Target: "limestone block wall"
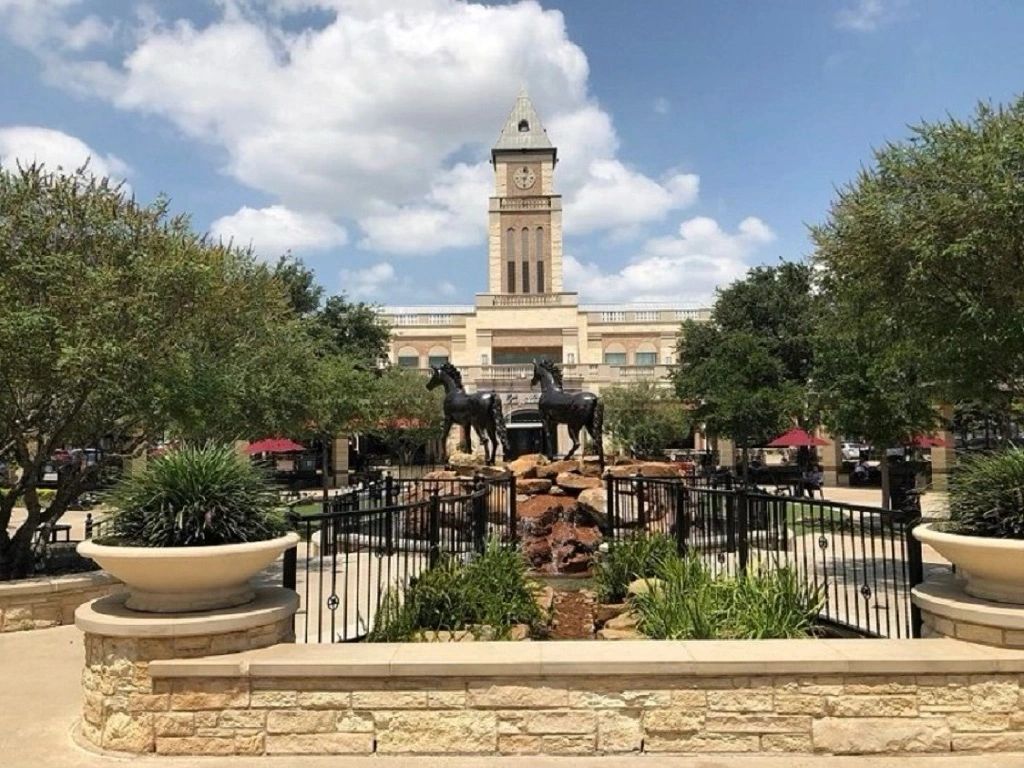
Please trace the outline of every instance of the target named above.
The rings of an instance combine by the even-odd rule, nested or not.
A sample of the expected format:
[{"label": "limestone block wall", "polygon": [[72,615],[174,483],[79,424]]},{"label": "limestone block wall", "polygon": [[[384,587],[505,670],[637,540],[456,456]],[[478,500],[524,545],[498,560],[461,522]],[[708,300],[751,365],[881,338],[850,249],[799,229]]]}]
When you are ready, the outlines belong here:
[{"label": "limestone block wall", "polygon": [[942,639],[902,641],[820,640],[590,643],[586,642],[290,646],[190,661],[164,660],[150,663],[151,693],[118,715],[115,736],[134,723],[146,733],[129,748],[161,754],[508,754],[583,755],[639,752],[692,754],[739,753],[902,754],[1024,750],[1024,653]]},{"label": "limestone block wall", "polygon": [[628,753],[764,753],[783,752],[852,754],[1014,750],[1024,748],[1024,714],[1020,713],[1021,689],[1018,674],[995,675],[656,677],[625,679],[596,675],[588,679],[556,678],[526,682],[505,678],[404,679],[400,682],[316,677],[194,678],[157,680],[153,694],[135,705],[157,710],[131,715],[153,728],[153,742],[147,736],[133,745],[151,747],[159,754],[437,754],[586,755]]},{"label": "limestone block wall", "polygon": [[102,571],[91,572],[61,576],[35,578],[9,582],[0,582],[0,632],[10,632],[53,627],[73,623],[75,611],[79,606],[94,599],[124,590],[119,580]]},{"label": "limestone block wall", "polygon": [[[223,730],[209,731],[212,711],[214,721],[220,718],[213,710],[231,711],[241,702],[230,680],[198,685],[194,691],[173,694],[169,683],[152,679],[149,666],[157,660],[173,659],[182,664],[188,660],[230,654],[293,642],[296,595],[280,588],[257,590],[257,601],[247,606],[199,614],[143,614],[124,609],[124,595],[116,595],[83,605],[76,613],[76,624],[84,630],[85,664],[82,676],[83,710],[76,734],[88,744],[108,750],[135,753],[154,752],[157,735],[195,733],[201,741],[218,739]],[[258,754],[264,752],[261,729],[241,727],[244,720],[231,721],[231,714],[224,717],[231,722],[232,754]],[[195,718],[193,711],[207,711],[207,717]]]}]

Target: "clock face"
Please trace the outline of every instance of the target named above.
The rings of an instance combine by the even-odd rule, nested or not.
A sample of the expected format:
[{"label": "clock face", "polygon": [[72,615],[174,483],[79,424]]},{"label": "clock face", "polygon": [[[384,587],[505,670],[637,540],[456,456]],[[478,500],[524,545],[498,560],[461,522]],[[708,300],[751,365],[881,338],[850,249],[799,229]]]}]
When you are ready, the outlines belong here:
[{"label": "clock face", "polygon": [[526,166],[521,166],[513,174],[513,180],[516,186],[520,189],[529,189],[534,185],[535,179],[535,175],[532,169]]}]

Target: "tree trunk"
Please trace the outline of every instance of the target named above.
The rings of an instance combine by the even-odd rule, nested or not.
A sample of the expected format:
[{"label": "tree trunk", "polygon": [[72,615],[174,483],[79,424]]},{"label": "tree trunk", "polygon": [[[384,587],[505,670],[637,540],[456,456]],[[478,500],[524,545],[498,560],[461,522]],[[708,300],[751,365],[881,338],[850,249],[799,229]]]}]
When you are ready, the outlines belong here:
[{"label": "tree trunk", "polygon": [[887,450],[883,450],[882,457],[880,463],[881,487],[882,499],[881,506],[886,509],[891,509],[891,477],[889,456]]},{"label": "tree trunk", "polygon": [[741,447],[741,452],[743,465],[742,476],[742,484],[745,489],[748,485],[749,477],[749,448],[745,441]]},{"label": "tree trunk", "polygon": [[321,436],[321,443],[322,480],[322,498],[325,503],[328,501],[330,484],[328,474],[328,436]]}]

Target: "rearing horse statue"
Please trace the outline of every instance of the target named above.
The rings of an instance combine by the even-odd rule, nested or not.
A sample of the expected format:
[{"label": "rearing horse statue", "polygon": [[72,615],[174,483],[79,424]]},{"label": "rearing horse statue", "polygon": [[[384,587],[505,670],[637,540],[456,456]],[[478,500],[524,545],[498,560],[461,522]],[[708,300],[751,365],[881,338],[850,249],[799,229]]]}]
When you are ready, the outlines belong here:
[{"label": "rearing horse statue", "polygon": [[542,389],[538,407],[545,434],[548,458],[553,458],[557,424],[566,423],[573,446],[563,459],[569,460],[580,446],[579,435],[581,428],[585,428],[595,443],[602,472],[605,465],[603,447],[603,404],[596,394],[588,392],[566,393],[562,391],[562,374],[559,366],[544,358],[541,362],[534,361],[531,387],[539,383]]},{"label": "rearing horse statue", "polygon": [[[432,376],[426,386],[429,391],[443,384],[446,393],[443,404],[444,416],[442,443],[446,445],[448,436],[453,424],[459,424],[463,430],[465,451],[471,454],[472,448],[470,428],[474,429],[484,448],[486,464],[494,464],[499,441],[506,455],[510,450],[500,397],[494,392],[480,392],[469,394],[465,392],[460,371],[448,361],[437,367],[431,366]],[[491,448],[488,454],[488,442]]]}]

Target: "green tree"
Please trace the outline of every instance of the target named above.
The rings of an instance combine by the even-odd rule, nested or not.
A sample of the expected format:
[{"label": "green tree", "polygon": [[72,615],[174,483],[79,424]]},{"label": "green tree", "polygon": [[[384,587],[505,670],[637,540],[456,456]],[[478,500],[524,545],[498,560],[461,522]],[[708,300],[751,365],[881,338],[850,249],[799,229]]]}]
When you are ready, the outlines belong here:
[{"label": "green tree", "polygon": [[786,379],[799,387],[804,387],[809,379],[813,362],[813,349],[812,340],[815,302],[812,292],[811,270],[809,264],[794,262],[782,262],[775,266],[761,266],[752,268],[743,279],[738,280],[719,292],[713,310],[713,322],[724,330],[749,332],[761,339],[767,351],[781,361]]},{"label": "green tree", "polygon": [[[0,580],[32,573],[36,533],[56,523],[69,505],[105,468],[72,466],[61,472],[54,499],[44,507],[36,491],[43,467],[59,447],[106,445],[123,454],[138,451],[164,434],[225,439],[286,429],[303,419],[304,399],[301,387],[312,355],[308,337],[288,306],[281,283],[247,252],[210,242],[192,230],[186,217],[169,217],[165,200],[141,207],[120,188],[83,170],[70,175],[51,174],[34,165],[14,172],[0,170],[0,441],[23,471],[13,486],[0,493]],[[16,503],[27,509],[25,521],[12,533],[9,528]]]},{"label": "green tree", "polygon": [[635,457],[647,457],[685,436],[689,428],[688,412],[671,388],[653,380],[642,380],[633,383],[607,388],[601,394],[605,408],[605,423],[610,433]]},{"label": "green tree", "polygon": [[317,314],[315,332],[323,353],[343,356],[359,362],[369,368],[376,368],[378,362],[387,359],[390,337],[390,328],[373,306],[360,302],[349,302],[344,295],[330,296]]},{"label": "green tree", "polygon": [[290,305],[296,314],[301,317],[307,317],[319,310],[324,291],[323,287],[317,283],[315,273],[304,264],[301,259],[288,255],[280,257],[273,269],[273,274],[285,287]]},{"label": "green tree", "polygon": [[[1024,375],[1024,237],[1024,97],[1003,108],[980,104],[970,119],[923,123],[913,128],[909,141],[888,144],[874,153],[874,164],[838,193],[825,223],[812,229],[815,264],[826,300],[847,308],[842,314],[845,320],[864,328],[863,332],[905,340],[928,353],[915,358],[931,394],[948,402],[974,401],[1004,412],[1018,399]],[[867,305],[872,311],[858,316],[855,309]]]},{"label": "green tree", "polygon": [[805,264],[784,262],[774,266],[755,267],[743,278],[719,291],[708,323],[685,322],[677,343],[677,366],[672,375],[678,397],[693,405],[693,419],[704,424],[709,433],[732,438],[743,450],[745,472],[749,447],[763,444],[797,421],[810,429],[818,421],[807,391],[813,363],[813,323],[816,299],[811,289],[811,269]]},{"label": "green tree", "polygon": [[440,438],[443,421],[443,389],[426,390],[424,377],[416,371],[400,368],[387,368],[381,375],[376,384],[375,410],[373,420],[364,430],[385,443],[391,453],[399,457],[401,463],[410,464],[417,451],[433,440]]},{"label": "green tree", "polygon": [[742,450],[744,478],[747,470],[750,447],[763,444],[789,425],[804,404],[802,388],[788,379],[785,364],[772,350],[763,337],[746,330],[723,329],[716,322],[713,314],[711,322],[685,321],[677,346],[677,365],[672,374],[677,396],[692,407],[692,419],[704,423],[709,433],[732,438]]}]

